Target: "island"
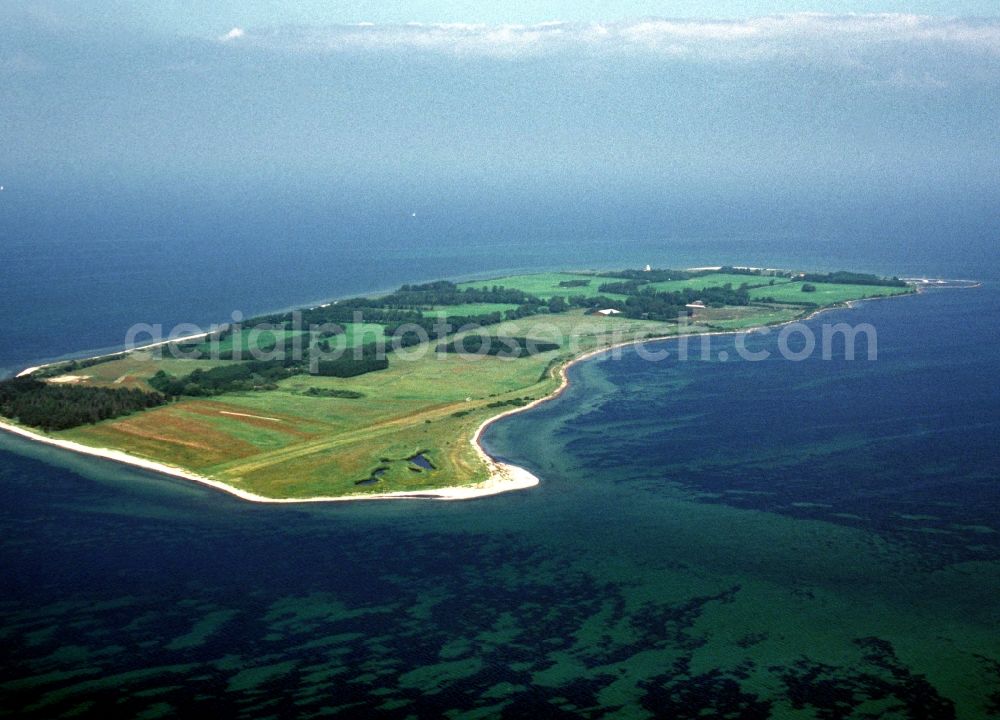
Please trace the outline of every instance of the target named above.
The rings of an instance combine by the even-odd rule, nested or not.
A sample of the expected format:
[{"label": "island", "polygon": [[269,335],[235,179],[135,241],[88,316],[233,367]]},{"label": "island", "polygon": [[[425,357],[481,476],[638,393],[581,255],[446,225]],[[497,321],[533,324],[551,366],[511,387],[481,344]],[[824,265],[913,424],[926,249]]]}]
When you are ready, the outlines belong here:
[{"label": "island", "polygon": [[317,306],[220,325],[201,335],[152,342],[114,354],[30,368],[0,384],[0,428],[33,439],[209,485],[255,502],[294,502],[400,498],[465,499],[530,487],[539,481],[527,471],[488,456],[478,441],[488,423],[556,396],[566,385],[569,364],[617,346],[691,334],[732,332],[792,322],[824,309],[863,299],[913,293],[919,288],[903,280],[853,272],[816,273],[747,267],[708,267],[684,270],[646,268],[638,270],[536,273],[464,282],[442,281],[402,286],[393,293],[335,300]]}]

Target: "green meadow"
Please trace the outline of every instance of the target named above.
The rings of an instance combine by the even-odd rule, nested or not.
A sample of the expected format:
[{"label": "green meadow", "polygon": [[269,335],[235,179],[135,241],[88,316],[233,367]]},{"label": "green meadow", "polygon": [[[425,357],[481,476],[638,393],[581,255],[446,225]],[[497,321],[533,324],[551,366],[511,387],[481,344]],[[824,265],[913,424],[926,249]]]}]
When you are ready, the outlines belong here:
[{"label": "green meadow", "polygon": [[517,305],[506,303],[467,303],[458,305],[442,306],[435,306],[423,311],[424,316],[449,317],[469,317],[489,314],[497,312],[503,313],[507,311],[516,309]]},{"label": "green meadow", "polygon": [[294,338],[305,334],[301,332],[273,329],[251,329],[227,335],[221,340],[208,339],[193,346],[190,350],[203,357],[213,357],[213,353],[229,354],[238,348],[242,359],[251,359],[251,348],[261,351],[269,351],[276,347],[286,347],[292,342]]},{"label": "green meadow", "polygon": [[817,289],[813,292],[804,292],[802,289],[804,282],[795,281],[772,287],[766,286],[751,290],[751,300],[760,300],[770,298],[779,303],[809,304],[819,306],[829,305],[873,297],[884,297],[910,293],[914,290],[909,287],[873,286],[829,283],[811,283]]}]

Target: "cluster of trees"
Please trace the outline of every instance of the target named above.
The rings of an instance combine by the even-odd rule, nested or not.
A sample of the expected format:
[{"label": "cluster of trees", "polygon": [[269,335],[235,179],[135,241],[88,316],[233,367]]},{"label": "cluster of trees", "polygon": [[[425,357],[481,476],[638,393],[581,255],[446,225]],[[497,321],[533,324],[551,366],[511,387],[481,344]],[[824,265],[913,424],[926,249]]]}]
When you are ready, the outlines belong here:
[{"label": "cluster of trees", "polygon": [[436,347],[437,352],[491,355],[503,358],[523,358],[558,349],[560,345],[556,343],[539,341],[530,338],[502,336],[490,337],[479,334],[471,334],[447,343],[441,343]]},{"label": "cluster of trees", "polygon": [[845,271],[838,271],[829,273],[811,273],[803,275],[801,279],[806,282],[817,283],[835,283],[874,286],[899,287],[906,287],[906,282],[896,277],[884,278],[871,274],[857,273]]},{"label": "cluster of trees", "polygon": [[388,307],[411,308],[432,305],[458,305],[470,303],[500,303],[520,305],[541,303],[540,299],[523,291],[500,286],[459,288],[453,283],[446,280],[420,285],[405,285],[392,294],[378,298],[363,298],[362,300],[374,307]]},{"label": "cluster of trees", "polygon": [[[675,320],[681,315],[689,314],[686,305],[700,299],[708,306],[719,306],[732,305],[744,306],[750,304],[750,294],[746,283],[735,289],[731,283],[697,290],[690,288],[686,288],[676,291],[657,291],[638,279],[600,285],[600,291],[628,295],[624,302],[612,300],[602,296],[587,299],[587,303],[591,308],[604,307],[612,307],[620,310],[627,318],[667,321]],[[571,298],[570,303],[574,302],[577,298]]]},{"label": "cluster of trees", "polygon": [[312,362],[312,348],[299,359],[286,355],[283,359],[267,360],[254,360],[223,365],[205,370],[200,368],[178,378],[161,370],[149,380],[149,384],[159,392],[171,397],[182,396],[213,396],[229,392],[274,390],[280,380],[296,375],[309,373],[314,375],[338,377],[352,377],[388,368],[389,362],[384,350],[373,342],[358,348],[347,350],[337,357],[328,358],[319,356]]},{"label": "cluster of trees", "polygon": [[676,321],[678,316],[688,314],[684,301],[678,293],[654,292],[644,292],[634,295],[630,295],[623,304],[619,303],[619,308],[626,317],[636,319],[645,319],[661,321]]},{"label": "cluster of trees", "polygon": [[565,288],[582,287],[589,286],[592,280],[588,279],[584,279],[576,279],[560,281],[558,284],[559,287]]},{"label": "cluster of trees", "polygon": [[487,404],[486,407],[491,409],[510,406],[511,407],[522,407],[531,402],[531,397],[520,397],[507,400],[499,401],[493,401]]},{"label": "cluster of trees", "polygon": [[[541,301],[523,304],[515,308],[504,313],[504,318],[508,320],[515,320],[535,315],[545,311],[549,308],[554,307],[559,307],[558,301],[554,298],[547,303]],[[559,312],[562,310],[556,310],[555,312]]]},{"label": "cluster of trees", "polygon": [[745,306],[750,304],[750,293],[747,284],[742,284],[734,289],[730,283],[721,286],[703,288],[699,290],[685,289],[680,292],[686,304],[701,299],[706,305],[718,307],[729,305],[734,306]]},{"label": "cluster of trees", "polygon": [[309,371],[314,375],[346,378],[386,369],[390,366],[384,347],[380,348],[377,344],[371,343],[347,351],[338,357],[330,359],[319,359]]},{"label": "cluster of trees", "polygon": [[504,320],[505,314],[497,312],[474,316],[448,316],[446,320],[433,317],[423,317],[417,318],[407,323],[401,323],[387,326],[386,335],[392,338],[393,346],[403,348],[410,347],[432,339],[440,339],[440,335],[453,332],[463,327],[481,327],[500,323]]},{"label": "cluster of trees", "polygon": [[599,276],[604,277],[637,280],[648,282],[659,282],[677,280],[684,280],[704,274],[709,273],[669,269],[657,269],[645,270],[629,269],[631,270],[612,271],[600,273]]},{"label": "cluster of trees", "polygon": [[506,320],[515,320],[536,315],[543,312],[558,313],[568,310],[571,305],[564,298],[556,296],[546,302],[539,300],[502,312],[495,312],[471,316],[448,315],[444,321],[439,317],[429,317],[421,316],[402,322],[387,325],[385,331],[394,346],[402,348],[413,346],[428,340],[440,339],[441,335],[458,331],[464,327],[484,327],[501,323]]},{"label": "cluster of trees", "polygon": [[783,277],[787,278],[793,276],[790,271],[765,270],[757,268],[736,267],[728,266],[722,266],[718,272],[733,275],[743,275],[759,277]]},{"label": "cluster of trees", "polygon": [[0,382],[0,414],[28,425],[48,431],[62,430],[118,417],[164,404],[166,400],[162,394],[127,388],[92,387],[73,385],[57,385],[45,382],[29,376]]},{"label": "cluster of trees", "polygon": [[560,296],[552,296],[547,303],[547,309],[549,313],[557,314],[564,312],[569,309],[569,305],[564,297]]},{"label": "cluster of trees", "polygon": [[262,361],[253,360],[247,362],[235,363],[206,370],[199,368],[189,374],[179,377],[174,377],[161,370],[148,381],[152,387],[167,396],[210,396],[237,391],[271,390],[277,387],[277,381],[298,373],[300,369],[294,366],[286,366],[282,360]]},{"label": "cluster of trees", "polygon": [[594,310],[612,307],[617,307],[621,304],[619,300],[612,299],[602,295],[594,296],[572,296],[567,299],[567,303],[572,307],[583,308],[589,310]]},{"label": "cluster of trees", "polygon": [[602,283],[598,288],[598,292],[605,293],[632,295],[639,293],[648,283],[648,281],[640,280],[626,280],[606,283]]},{"label": "cluster of trees", "polygon": [[[301,311],[303,325],[338,325],[355,322],[357,313],[360,313],[364,322],[387,325],[394,323],[401,324],[419,319],[423,316],[419,310],[388,307],[379,307],[359,302],[363,299],[352,299]],[[289,315],[265,317],[264,321],[291,325],[291,319]]]}]

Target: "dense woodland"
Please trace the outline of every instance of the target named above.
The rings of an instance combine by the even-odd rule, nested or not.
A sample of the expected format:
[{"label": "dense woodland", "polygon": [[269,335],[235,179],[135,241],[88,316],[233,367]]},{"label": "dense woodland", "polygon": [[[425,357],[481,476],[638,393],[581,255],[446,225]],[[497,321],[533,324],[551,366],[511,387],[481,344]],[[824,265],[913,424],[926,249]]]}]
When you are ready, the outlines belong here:
[{"label": "dense woodland", "polygon": [[679,280],[685,280],[709,273],[669,269],[655,269],[645,270],[631,269],[625,270],[604,272],[599,274],[599,277],[606,278],[617,278],[629,280],[639,280],[647,283],[652,282],[659,282]]},{"label": "dense woodland", "polygon": [[609,301],[608,307],[619,309],[627,318],[672,321],[690,314],[686,305],[700,299],[708,306],[744,306],[749,304],[750,298],[748,287],[744,285],[734,289],[731,284],[694,290],[689,287],[678,291],[658,291],[640,278],[622,281],[602,284],[598,291],[629,296],[623,301]]},{"label": "dense woodland", "polygon": [[0,382],[0,414],[30,426],[37,427],[47,431],[56,431],[118,417],[164,404],[167,398],[158,393],[145,392],[137,389],[94,387],[74,385],[55,385],[29,376]]},{"label": "dense woodland", "polygon": [[649,284],[649,281],[637,280],[623,280],[603,283],[598,287],[598,291],[602,293],[621,294],[631,295],[636,294]]},{"label": "dense woodland", "polygon": [[189,374],[175,378],[161,370],[149,380],[150,385],[166,396],[213,396],[229,392],[252,391],[264,391],[276,389],[278,381],[300,374],[340,377],[352,377],[387,368],[389,364],[387,356],[373,343],[343,352],[339,357],[328,357],[318,352],[314,360],[309,349],[301,359],[289,355],[273,360],[254,360],[229,364],[206,370],[198,369]]},{"label": "dense woodland", "polygon": [[437,306],[458,305],[470,303],[502,303],[519,305],[526,304],[538,304],[542,302],[539,298],[519,290],[497,286],[477,288],[473,287],[462,289],[447,280],[420,285],[404,285],[394,293],[378,298],[363,298],[355,299],[365,307],[419,308],[426,306]]},{"label": "dense woodland", "polygon": [[387,354],[384,349],[375,344],[369,344],[343,353],[340,357],[329,359],[318,359],[310,369],[301,369],[315,375],[347,378],[386,369],[390,366]]},{"label": "dense woodland", "polygon": [[560,345],[555,343],[538,341],[529,338],[500,336],[487,338],[479,334],[471,334],[450,342],[438,344],[436,350],[440,352],[490,355],[502,358],[520,358],[529,357],[542,353],[559,349]]},{"label": "dense woodland", "polygon": [[167,396],[209,396],[236,391],[270,390],[276,388],[276,382],[299,372],[295,367],[286,367],[282,360],[264,361],[253,360],[245,362],[235,363],[206,370],[200,368],[187,375],[176,377],[170,375],[161,370],[149,380],[149,384],[157,390]]}]

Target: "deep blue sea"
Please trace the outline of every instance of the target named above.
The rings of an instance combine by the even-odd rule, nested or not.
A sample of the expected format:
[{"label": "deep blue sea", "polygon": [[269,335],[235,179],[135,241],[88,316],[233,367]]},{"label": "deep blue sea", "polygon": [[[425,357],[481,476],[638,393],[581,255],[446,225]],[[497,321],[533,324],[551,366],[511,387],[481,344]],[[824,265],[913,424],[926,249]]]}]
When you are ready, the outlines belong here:
[{"label": "deep blue sea", "polygon": [[[978,289],[933,291],[820,315],[808,323],[870,322],[878,332],[878,360],[740,361],[728,336],[713,339],[709,360],[646,362],[633,350],[579,364],[560,398],[492,426],[484,439],[491,452],[532,469],[543,481],[536,489],[465,503],[372,503],[269,507],[251,505],[214,491],[0,435],[0,713],[14,717],[113,716],[169,717],[196,707],[219,716],[520,717],[815,718],[1000,718],[1000,292],[995,233],[936,235],[682,234],[568,229],[510,235],[441,223],[421,229],[396,224],[367,232],[317,231],[305,238],[239,235],[91,238],[4,231],[0,272],[0,365],[7,373],[38,361],[118,345],[131,323],[223,322],[234,309],[249,314],[426,279],[487,275],[504,270],[739,263],[982,279]],[[750,339],[753,350],[776,349],[776,334]]]}]

